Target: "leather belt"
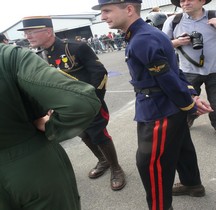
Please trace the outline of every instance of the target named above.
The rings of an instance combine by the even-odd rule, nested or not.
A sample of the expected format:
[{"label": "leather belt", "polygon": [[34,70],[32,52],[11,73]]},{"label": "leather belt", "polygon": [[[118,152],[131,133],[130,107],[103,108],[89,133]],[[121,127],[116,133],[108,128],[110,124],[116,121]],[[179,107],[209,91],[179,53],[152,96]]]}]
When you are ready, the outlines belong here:
[{"label": "leather belt", "polygon": [[134,91],[137,93],[141,93],[147,95],[152,94],[150,93],[155,93],[163,91],[158,87],[153,87],[151,88],[140,89],[138,88],[134,88]]}]

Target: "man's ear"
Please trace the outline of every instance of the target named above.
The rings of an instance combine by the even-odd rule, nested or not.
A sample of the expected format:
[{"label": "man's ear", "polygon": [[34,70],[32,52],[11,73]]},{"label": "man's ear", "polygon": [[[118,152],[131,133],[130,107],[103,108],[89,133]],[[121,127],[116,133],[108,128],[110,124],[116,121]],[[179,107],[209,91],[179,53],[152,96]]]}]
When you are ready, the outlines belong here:
[{"label": "man's ear", "polygon": [[47,28],[47,31],[48,35],[53,35],[54,32],[52,28]]},{"label": "man's ear", "polygon": [[133,13],[134,15],[135,10],[134,6],[129,4],[126,8],[127,10],[128,15],[131,16]]}]

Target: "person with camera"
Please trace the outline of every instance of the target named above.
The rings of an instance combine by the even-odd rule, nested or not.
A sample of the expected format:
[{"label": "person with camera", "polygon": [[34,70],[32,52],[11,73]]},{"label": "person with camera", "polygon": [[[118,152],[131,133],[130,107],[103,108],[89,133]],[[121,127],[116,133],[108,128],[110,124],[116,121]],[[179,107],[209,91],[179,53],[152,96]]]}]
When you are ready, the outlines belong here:
[{"label": "person with camera", "polygon": [[[216,41],[216,11],[209,11],[204,9],[202,5],[208,4],[212,0],[171,0],[172,4],[178,7],[181,7],[183,11],[181,18],[177,24],[175,22],[175,17],[180,14],[171,16],[166,20],[163,26],[162,31],[166,33],[172,40],[173,45],[176,49],[178,55],[179,61],[179,65],[185,75],[187,80],[192,84],[199,95],[200,95],[201,91],[201,87],[204,83],[208,99],[214,112],[209,113],[209,118],[211,122],[212,127],[216,130],[216,61],[215,59],[216,49],[215,45]],[[188,126],[191,127],[193,123],[197,116],[193,115],[188,115]],[[210,17],[210,13],[213,13],[212,17]]]}]

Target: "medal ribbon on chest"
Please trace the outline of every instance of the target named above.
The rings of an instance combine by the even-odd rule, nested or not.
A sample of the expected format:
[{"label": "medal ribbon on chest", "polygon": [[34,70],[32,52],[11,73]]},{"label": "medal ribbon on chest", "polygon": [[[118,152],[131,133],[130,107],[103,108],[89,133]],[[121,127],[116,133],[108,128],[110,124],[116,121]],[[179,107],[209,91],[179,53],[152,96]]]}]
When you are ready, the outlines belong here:
[{"label": "medal ribbon on chest", "polygon": [[68,62],[68,58],[65,54],[60,56],[61,58],[61,60],[64,64],[64,68],[67,69],[69,68]]},{"label": "medal ribbon on chest", "polygon": [[60,66],[61,60],[62,59],[57,59],[55,60],[56,68],[59,69],[60,69],[59,64]]}]

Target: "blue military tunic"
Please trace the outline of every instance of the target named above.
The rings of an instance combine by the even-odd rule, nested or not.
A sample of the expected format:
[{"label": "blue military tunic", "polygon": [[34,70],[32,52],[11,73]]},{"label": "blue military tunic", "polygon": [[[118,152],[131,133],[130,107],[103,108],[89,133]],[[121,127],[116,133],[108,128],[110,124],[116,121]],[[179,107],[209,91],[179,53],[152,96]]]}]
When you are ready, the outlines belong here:
[{"label": "blue military tunic", "polygon": [[148,122],[170,116],[180,111],[180,110],[192,113],[196,111],[196,106],[192,99],[191,95],[196,95],[196,92],[190,84],[185,79],[180,69],[179,70],[173,47],[168,37],[158,29],[151,26],[141,19],[137,19],[129,28],[125,38],[128,43],[126,50],[126,59],[132,79],[130,81],[134,88],[140,90],[144,90],[143,93],[137,93],[136,98],[136,105],[135,120],[139,122]]}]

